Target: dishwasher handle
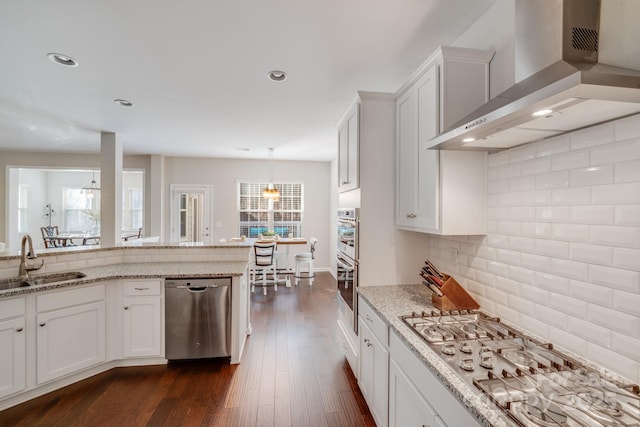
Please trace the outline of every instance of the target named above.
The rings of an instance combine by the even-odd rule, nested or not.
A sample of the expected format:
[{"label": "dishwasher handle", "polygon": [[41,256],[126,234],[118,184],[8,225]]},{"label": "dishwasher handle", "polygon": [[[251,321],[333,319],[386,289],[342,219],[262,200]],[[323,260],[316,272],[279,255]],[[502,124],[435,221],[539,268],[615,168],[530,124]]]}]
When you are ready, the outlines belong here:
[{"label": "dishwasher handle", "polygon": [[195,293],[201,293],[205,292],[210,288],[217,288],[221,286],[221,285],[216,284],[198,285],[192,285],[188,284],[186,285],[178,285],[177,284],[176,289],[185,289],[190,292]]}]

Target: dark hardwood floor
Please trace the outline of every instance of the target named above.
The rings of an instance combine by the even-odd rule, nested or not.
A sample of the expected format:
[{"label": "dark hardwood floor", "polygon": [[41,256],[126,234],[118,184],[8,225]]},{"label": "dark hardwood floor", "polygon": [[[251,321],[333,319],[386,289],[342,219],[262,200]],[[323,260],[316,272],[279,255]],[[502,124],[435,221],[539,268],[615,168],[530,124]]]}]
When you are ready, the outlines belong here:
[{"label": "dark hardwood floor", "polygon": [[373,420],[350,369],[338,346],[336,322],[336,283],[329,273],[318,273],[312,288],[305,279],[297,288],[279,287],[276,293],[270,288],[266,297],[259,288],[251,297],[253,332],[249,339],[240,365],[229,365],[228,360],[218,359],[173,363],[161,366],[116,368],[88,379],[0,412],[0,426],[276,426],[375,426]]}]

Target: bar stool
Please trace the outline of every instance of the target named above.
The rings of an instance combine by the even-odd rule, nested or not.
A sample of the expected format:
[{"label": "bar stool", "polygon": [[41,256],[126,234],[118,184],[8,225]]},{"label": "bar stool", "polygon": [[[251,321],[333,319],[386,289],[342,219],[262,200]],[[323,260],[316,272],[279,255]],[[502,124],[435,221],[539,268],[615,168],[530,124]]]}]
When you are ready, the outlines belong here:
[{"label": "bar stool", "polygon": [[[254,243],[254,259],[251,268],[251,292],[254,292],[256,284],[263,286],[263,294],[267,296],[267,275],[270,271],[273,276],[273,281],[274,291],[277,291],[277,272],[275,254],[276,243],[262,244]],[[261,283],[256,281],[256,272],[258,271],[262,272],[262,278]]]},{"label": "bar stool", "polygon": [[[315,251],[317,240],[315,237],[311,237],[310,242],[310,252],[305,252],[299,253],[295,255],[295,285],[299,285],[298,284],[301,278],[309,278],[311,287],[313,284],[313,280],[315,275],[313,269],[313,261],[315,257]],[[305,263],[307,269],[306,276],[300,276],[304,272],[300,270],[305,267]]]}]

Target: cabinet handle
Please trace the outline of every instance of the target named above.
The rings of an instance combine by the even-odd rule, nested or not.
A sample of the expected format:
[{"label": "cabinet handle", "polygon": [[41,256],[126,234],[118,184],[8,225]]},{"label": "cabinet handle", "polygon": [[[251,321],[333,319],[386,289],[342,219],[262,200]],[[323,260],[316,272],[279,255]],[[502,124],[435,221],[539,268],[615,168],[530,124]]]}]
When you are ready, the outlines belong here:
[{"label": "cabinet handle", "polygon": [[46,322],[43,322],[38,325],[42,327],[46,326]]},{"label": "cabinet handle", "polygon": [[129,306],[124,306],[124,310],[128,310],[129,308]]},{"label": "cabinet handle", "polygon": [[147,287],[135,287],[134,289],[138,291],[145,291],[150,289]]},{"label": "cabinet handle", "polygon": [[22,327],[20,327],[16,329],[16,332],[21,332],[25,329]]},{"label": "cabinet handle", "polygon": [[368,316],[370,315],[366,314],[365,317],[366,320],[372,323],[373,323],[373,320]]},{"label": "cabinet handle", "polygon": [[342,185],[345,185],[350,184],[350,181],[342,181]]}]

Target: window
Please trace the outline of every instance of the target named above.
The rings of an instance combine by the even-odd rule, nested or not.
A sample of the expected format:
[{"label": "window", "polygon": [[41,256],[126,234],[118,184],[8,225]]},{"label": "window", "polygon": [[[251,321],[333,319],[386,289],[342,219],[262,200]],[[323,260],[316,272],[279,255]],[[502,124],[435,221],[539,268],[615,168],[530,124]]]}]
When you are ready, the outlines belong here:
[{"label": "window", "polygon": [[142,188],[127,188],[123,193],[123,205],[122,228],[128,230],[136,230],[143,227],[143,192]]},{"label": "window", "polygon": [[89,192],[80,188],[63,188],[63,195],[64,217],[64,229],[68,231],[87,231],[99,227],[100,217],[99,219],[100,209],[99,203],[100,197],[100,191]]},{"label": "window", "polygon": [[18,187],[18,233],[28,233],[28,196],[29,184],[20,184]]},{"label": "window", "polygon": [[267,182],[238,182],[239,235],[244,235],[250,238],[255,238],[259,235],[271,231],[282,236],[302,237],[303,219],[303,183],[275,183],[274,187],[280,192],[280,200],[276,202],[262,198],[262,191],[267,186]]}]

